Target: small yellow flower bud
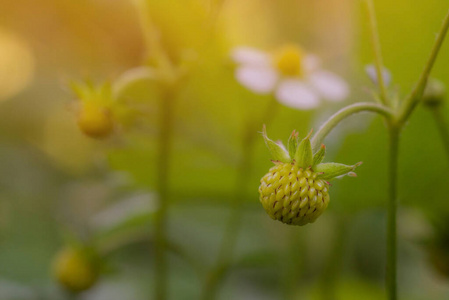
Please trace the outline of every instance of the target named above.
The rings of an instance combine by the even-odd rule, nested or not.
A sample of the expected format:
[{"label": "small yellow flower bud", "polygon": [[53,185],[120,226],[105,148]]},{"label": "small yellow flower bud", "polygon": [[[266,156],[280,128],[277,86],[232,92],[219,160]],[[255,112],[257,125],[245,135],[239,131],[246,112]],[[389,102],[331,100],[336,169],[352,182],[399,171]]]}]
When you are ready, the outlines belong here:
[{"label": "small yellow flower bud", "polygon": [[278,70],[282,75],[289,76],[298,76],[302,75],[303,69],[302,63],[304,55],[302,49],[296,46],[292,45],[288,45],[281,48],[277,50],[274,57],[276,66]]},{"label": "small yellow flower bud", "polygon": [[91,103],[87,102],[82,104],[81,110],[78,116],[78,125],[82,132],[90,137],[97,138],[104,138],[108,136],[112,133],[114,125],[111,114],[110,110],[95,103]]},{"label": "small yellow flower bud", "polygon": [[430,107],[434,107],[438,106],[444,102],[446,95],[446,88],[444,84],[440,81],[435,79],[430,79],[427,85],[423,96],[423,100],[424,104]]},{"label": "small yellow flower bud", "polygon": [[66,289],[72,292],[80,292],[88,289],[94,285],[98,278],[98,274],[97,269],[89,259],[82,251],[70,248],[66,248],[59,252],[55,258],[53,264],[53,273],[57,281]]}]

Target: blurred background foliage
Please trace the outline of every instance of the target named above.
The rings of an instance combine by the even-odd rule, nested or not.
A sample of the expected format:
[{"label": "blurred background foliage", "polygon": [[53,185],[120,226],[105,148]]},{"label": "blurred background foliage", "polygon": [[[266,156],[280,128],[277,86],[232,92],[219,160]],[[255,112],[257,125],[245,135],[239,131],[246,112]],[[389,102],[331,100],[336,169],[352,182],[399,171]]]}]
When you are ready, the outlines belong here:
[{"label": "blurred background foliage", "polygon": [[[156,156],[158,104],[156,86],[150,81],[137,82],[122,95],[125,101],[149,104],[146,119],[134,127],[122,128],[106,141],[90,140],[78,130],[72,104],[75,97],[68,87],[68,81],[88,78],[96,82],[115,79],[126,70],[140,65],[147,60],[138,13],[130,0],[39,1],[1,0],[0,12],[0,299],[63,299],[64,294],[53,281],[50,272],[52,259],[68,233],[83,237],[97,237],[106,246],[125,244],[108,255],[111,270],[93,289],[80,295],[80,299],[148,299],[152,289],[151,215],[155,204]],[[174,148],[171,157],[170,187],[171,191],[170,236],[200,267],[210,265],[216,256],[234,192],[236,169],[242,154],[242,141],[250,121],[258,123],[271,97],[253,94],[238,84],[234,77],[229,52],[234,46],[247,45],[269,50],[286,43],[300,43],[306,50],[322,56],[325,67],[345,77],[351,86],[351,97],[344,103],[328,104],[315,111],[299,111],[281,106],[267,130],[272,138],[286,140],[294,128],[303,136],[342,106],[353,102],[370,100],[373,87],[364,73],[364,67],[373,57],[367,30],[367,16],[360,1],[252,0],[226,0],[218,10],[207,0],[150,0],[149,10],[172,59],[186,65],[190,71],[176,100]],[[363,160],[357,177],[333,182],[329,209],[314,225],[292,228],[268,219],[259,202],[257,190],[259,180],[272,164],[261,138],[257,140],[252,159],[253,167],[245,196],[245,216],[235,257],[235,266],[225,282],[219,299],[383,299],[386,178],[386,131],[381,118],[361,114],[345,122],[326,139],[327,160],[351,164]],[[438,273],[427,258],[425,241],[432,237],[432,220],[449,215],[448,160],[430,112],[420,107],[414,114],[402,136],[399,176],[400,184],[399,291],[402,299],[447,299],[449,294],[448,278]],[[394,1],[378,0],[376,4],[385,64],[393,75],[392,92],[405,96],[417,79],[448,6],[445,0]],[[198,299],[202,280],[188,262],[173,254],[170,258],[170,299]],[[446,42],[432,75],[449,84],[449,46]]]}]

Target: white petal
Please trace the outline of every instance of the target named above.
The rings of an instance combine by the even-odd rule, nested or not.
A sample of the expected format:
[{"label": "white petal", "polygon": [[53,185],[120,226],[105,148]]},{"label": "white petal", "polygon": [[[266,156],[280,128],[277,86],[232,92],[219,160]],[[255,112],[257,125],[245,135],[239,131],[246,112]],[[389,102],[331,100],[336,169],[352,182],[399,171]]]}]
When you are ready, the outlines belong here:
[{"label": "white petal", "polygon": [[310,55],[305,56],[303,60],[303,65],[304,71],[306,74],[310,74],[316,71],[320,68],[321,64],[321,61],[319,57],[315,55]]},{"label": "white petal", "polygon": [[[375,85],[379,85],[378,84],[377,76],[376,67],[372,64],[365,66],[365,70],[368,76]],[[382,70],[382,76],[384,80],[384,82],[387,87],[390,85],[391,79],[391,74],[389,70],[387,68],[383,67]]]},{"label": "white petal", "polygon": [[305,84],[298,80],[290,79],[286,79],[281,82],[278,87],[276,92],[276,96],[279,101],[283,104],[290,107],[303,110],[313,109],[319,105],[319,98],[317,94]]},{"label": "white petal", "polygon": [[257,67],[243,66],[236,69],[235,75],[239,83],[240,83],[247,88],[256,93],[262,94],[266,94],[272,91],[279,77],[277,73],[274,69],[269,68]]},{"label": "white petal", "polygon": [[246,47],[235,47],[231,52],[231,57],[233,61],[239,64],[253,66],[261,66],[268,67],[271,63],[271,58],[269,54],[254,48]]},{"label": "white petal", "polygon": [[349,88],[347,84],[343,79],[336,75],[330,72],[326,71],[320,71],[311,73],[308,79],[313,87],[322,97],[328,100],[335,101],[339,101],[344,100],[348,96],[349,92]]}]

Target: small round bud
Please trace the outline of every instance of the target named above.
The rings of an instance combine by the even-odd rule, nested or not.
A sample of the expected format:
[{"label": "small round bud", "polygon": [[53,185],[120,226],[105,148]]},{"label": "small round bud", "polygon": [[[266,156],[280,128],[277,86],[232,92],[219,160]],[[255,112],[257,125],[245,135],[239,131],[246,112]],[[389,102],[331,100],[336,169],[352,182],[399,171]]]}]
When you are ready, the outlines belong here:
[{"label": "small round bud", "polygon": [[424,104],[430,107],[434,107],[438,106],[443,103],[444,100],[446,96],[446,88],[444,84],[440,81],[435,79],[430,79],[428,82],[424,92],[423,99]]},{"label": "small round bud", "polygon": [[82,104],[81,110],[78,116],[78,125],[82,132],[90,137],[97,138],[104,138],[108,136],[112,133],[114,126],[110,110],[97,104],[87,102]]},{"label": "small round bud", "polygon": [[83,251],[71,248],[66,248],[59,252],[56,256],[53,263],[53,273],[57,281],[66,289],[71,292],[80,292],[88,289],[96,283],[98,278],[98,271],[94,264]]}]

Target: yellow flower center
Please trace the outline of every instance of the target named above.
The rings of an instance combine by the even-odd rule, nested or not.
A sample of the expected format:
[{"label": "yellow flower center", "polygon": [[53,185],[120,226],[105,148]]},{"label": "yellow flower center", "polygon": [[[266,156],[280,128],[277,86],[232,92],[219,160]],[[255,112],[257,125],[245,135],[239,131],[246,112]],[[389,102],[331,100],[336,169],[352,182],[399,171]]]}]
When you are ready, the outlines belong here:
[{"label": "yellow flower center", "polygon": [[84,103],[78,117],[78,124],[82,132],[91,137],[96,138],[103,138],[108,136],[112,131],[114,126],[110,110],[94,103]]},{"label": "yellow flower center", "polygon": [[302,49],[297,46],[293,45],[288,45],[282,47],[275,52],[274,59],[275,65],[278,70],[282,75],[289,76],[301,76],[303,71],[303,60],[304,54]]}]

